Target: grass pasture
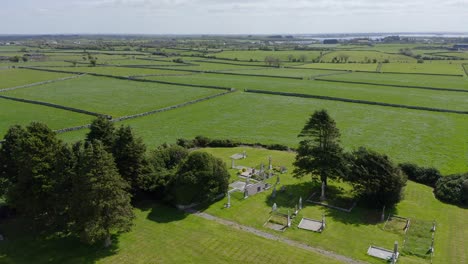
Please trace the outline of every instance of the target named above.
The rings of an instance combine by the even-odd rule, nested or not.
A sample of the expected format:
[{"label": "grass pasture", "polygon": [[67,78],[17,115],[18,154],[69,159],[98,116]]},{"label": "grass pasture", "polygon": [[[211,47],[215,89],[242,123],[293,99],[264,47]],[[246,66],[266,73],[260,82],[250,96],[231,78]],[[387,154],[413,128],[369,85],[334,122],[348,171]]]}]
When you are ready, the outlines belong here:
[{"label": "grass pasture", "polygon": [[418,73],[441,74],[464,75],[463,69],[459,63],[437,62],[426,61],[425,63],[389,63],[383,64],[382,69],[383,72],[393,72],[414,73]]},{"label": "grass pasture", "polygon": [[10,91],[2,93],[9,96],[48,102],[110,115],[115,117],[140,113],[178,104],[188,101],[212,95],[223,92],[219,90],[202,88],[196,88],[172,85],[167,85],[152,83],[145,83],[101,77],[86,76],[76,79]]},{"label": "grass pasture", "polygon": [[326,53],[322,58],[322,62],[331,62],[333,58],[343,56],[348,56],[348,61],[353,62],[361,63],[365,63],[369,60],[375,59],[379,62],[384,62],[382,61],[387,60],[390,62],[397,63],[397,62],[401,63],[414,62],[415,60],[414,58],[399,54],[386,53],[375,51],[360,51],[354,50],[350,51],[346,50],[341,50],[339,51],[335,51]]},{"label": "grass pasture", "polygon": [[128,77],[128,76],[147,75],[162,75],[187,74],[187,72],[170,70],[158,69],[141,68],[127,67],[108,67],[104,66],[88,67],[65,67],[51,68],[51,70],[55,70],[75,72],[84,73],[92,73],[108,75]]},{"label": "grass pasture", "polygon": [[[349,150],[363,146],[385,153],[399,162],[413,162],[425,166],[435,166],[445,173],[453,173],[467,170],[466,155],[468,147],[464,136],[468,125],[468,117],[463,115],[450,114],[347,103],[310,99],[269,95],[263,95],[237,92],[222,97],[166,112],[122,122],[133,127],[149,146],[155,146],[165,142],[174,143],[177,138],[192,138],[200,134],[213,138],[229,138],[251,143],[259,142],[267,144],[276,143],[296,147],[299,141],[297,136],[310,114],[319,109],[327,108],[341,130],[343,145]],[[83,137],[86,130],[60,135],[67,140],[75,140]]]},{"label": "grass pasture", "polygon": [[0,89],[9,88],[35,83],[71,76],[72,74],[57,73],[45,72],[41,72],[32,70],[22,69],[0,69]]},{"label": "grass pasture", "polygon": [[381,74],[368,73],[352,72],[354,73],[319,77],[321,79],[336,80],[340,81],[363,82],[379,84],[401,85],[429,87],[441,88],[462,89],[468,90],[468,83],[467,79],[462,77],[442,76],[434,76],[411,74],[391,74],[379,73]]},{"label": "grass pasture", "polygon": [[375,63],[309,63],[311,64],[306,64],[295,67],[303,68],[320,69],[336,70],[357,71],[376,71],[379,64]]},{"label": "grass pasture", "polygon": [[13,101],[0,98],[0,135],[1,139],[11,125],[15,124],[26,125],[33,121],[42,122],[48,125],[52,129],[58,129],[87,124],[91,122],[94,118],[93,116],[86,115],[54,108],[38,105]]},{"label": "grass pasture", "polygon": [[[317,81],[307,81],[283,79],[248,76],[224,76],[217,74],[201,74],[187,76],[147,77],[144,79],[161,80],[175,82],[210,85],[217,85],[236,88],[240,90],[245,89],[255,89],[271,91],[326,96],[385,103],[395,103],[405,105],[437,108],[464,111],[468,111],[468,93],[462,93],[393,87],[388,87],[375,85],[355,84]],[[324,78],[345,78],[348,74],[336,74],[338,75],[324,76]],[[261,74],[267,74],[269,70],[260,71]],[[284,69],[278,69],[277,73]]]},{"label": "grass pasture", "polygon": [[217,58],[222,58],[237,59],[241,61],[250,61],[250,59],[257,62],[264,62],[266,56],[270,56],[278,58],[282,61],[289,61],[288,57],[290,54],[293,58],[298,59],[303,55],[306,57],[306,61],[310,61],[316,58],[321,55],[319,51],[273,51],[253,50],[249,51],[243,50],[245,51],[224,51],[213,55]]}]

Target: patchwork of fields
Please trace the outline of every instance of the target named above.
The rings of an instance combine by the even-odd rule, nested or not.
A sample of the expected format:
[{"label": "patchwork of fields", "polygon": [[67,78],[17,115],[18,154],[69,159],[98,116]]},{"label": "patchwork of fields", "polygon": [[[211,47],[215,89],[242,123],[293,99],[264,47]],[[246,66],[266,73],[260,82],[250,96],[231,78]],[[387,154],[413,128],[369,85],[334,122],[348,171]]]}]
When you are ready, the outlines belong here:
[{"label": "patchwork of fields", "polygon": [[[179,55],[167,58],[139,51],[132,55],[121,52],[91,53],[97,60],[97,65],[92,67],[84,53],[49,50],[44,61],[12,62],[0,62],[0,134],[4,135],[10,125],[25,125],[32,121],[44,122],[55,130],[89,124],[94,118],[93,114],[80,113],[66,109],[78,109],[115,118],[150,112],[150,114],[116,123],[131,126],[151,149],[162,143],[173,143],[180,138],[192,138],[198,135],[222,139],[233,139],[248,143],[281,144],[294,148],[299,142],[297,135],[307,119],[315,110],[327,109],[338,125],[344,147],[349,150],[364,146],[386,154],[396,162],[414,162],[420,165],[437,167],[444,174],[466,172],[468,167],[468,78],[463,66],[468,60],[448,60],[417,63],[415,58],[398,54],[399,46],[383,45],[372,50],[351,50],[347,48],[324,51],[303,51],[217,50],[212,53],[164,49]],[[188,248],[181,254],[170,254],[158,259],[159,253],[183,242],[184,228],[206,227],[193,235],[201,237],[205,246],[211,244],[210,251],[199,253],[212,256],[213,263],[231,261],[254,263],[258,257],[286,263],[304,261],[318,256],[306,251],[296,252],[294,248],[284,249],[295,259],[287,259],[279,255],[245,255],[227,250],[220,252],[221,248],[232,247],[250,241],[239,250],[247,251],[258,244],[263,248],[283,250],[270,241],[249,239],[222,226],[205,223],[194,216],[178,215],[183,221],[154,220],[159,224],[148,223],[152,213],[142,209],[137,211],[136,230],[121,237],[122,252],[100,262],[127,262],[140,246],[147,251],[161,243],[133,243],[142,237],[152,233],[169,243],[159,251],[146,254],[147,259],[154,258],[160,262],[189,261],[192,248]],[[357,216],[368,213],[361,210],[346,221],[346,216],[309,205],[303,215],[319,217],[324,213],[340,221],[331,224],[331,231],[323,238],[319,235],[302,236],[302,231],[297,229],[284,233],[285,237],[368,262],[380,263],[365,255],[365,249],[371,242],[389,248],[395,240],[402,242],[402,237],[382,230],[379,225],[364,222]],[[404,201],[397,206],[395,214],[414,215],[422,220],[430,221],[437,217],[441,228],[436,241],[439,248],[433,263],[462,263],[467,260],[463,232],[457,233],[457,228],[462,229],[467,210],[439,203],[426,186],[409,183]],[[224,199],[207,208],[208,213],[261,229],[271,207],[265,193],[246,203],[239,200],[233,200],[233,211],[222,210]],[[87,132],[86,128],[76,131],[61,133],[60,138],[70,143],[84,138]],[[287,174],[285,183],[306,192],[305,183],[310,179],[296,180]],[[291,167],[292,154],[275,152],[274,160]],[[251,166],[256,166],[268,153],[264,150],[250,149],[253,159]],[[206,149],[227,161],[234,149]],[[265,56],[275,56],[281,60],[281,67],[268,67],[264,62]],[[401,263],[428,263],[426,259],[415,256],[404,256]],[[464,52],[442,52],[430,50],[440,55],[468,58]],[[350,237],[367,237],[352,247],[347,246]],[[354,63],[331,63],[334,57],[341,56]],[[17,50],[4,48],[0,54],[17,54]],[[26,262],[19,255],[6,262]],[[241,211],[256,211],[266,217],[258,217]],[[188,237],[186,244],[195,243],[196,237]],[[157,205],[153,210],[171,210]],[[320,263],[335,263],[326,257]],[[170,237],[166,227],[177,235]],[[79,256],[70,256],[78,262],[82,260]],[[260,90],[264,93],[252,93],[251,90]],[[304,62],[293,62],[302,57]],[[163,112],[151,112],[165,108]]]}]

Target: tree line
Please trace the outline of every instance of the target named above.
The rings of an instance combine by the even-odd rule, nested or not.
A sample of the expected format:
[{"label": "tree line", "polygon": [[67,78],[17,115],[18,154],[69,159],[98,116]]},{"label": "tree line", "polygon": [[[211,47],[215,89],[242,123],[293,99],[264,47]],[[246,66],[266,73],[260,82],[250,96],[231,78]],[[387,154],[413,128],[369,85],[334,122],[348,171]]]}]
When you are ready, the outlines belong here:
[{"label": "tree line", "polygon": [[34,122],[25,127],[16,125],[9,128],[0,149],[0,196],[4,196],[9,209],[31,221],[33,231],[48,231],[68,233],[79,237],[83,242],[91,244],[102,241],[108,247],[111,243],[111,234],[130,231],[134,217],[133,205],[140,200],[149,198],[162,200],[172,204],[190,204],[208,201],[227,191],[229,175],[225,164],[219,159],[207,153],[194,151],[175,145],[164,144],[148,152],[141,138],[137,137],[129,126],[115,127],[113,123],[102,116],[93,121],[85,140],[70,145],[59,140],[54,132],[44,124]]}]

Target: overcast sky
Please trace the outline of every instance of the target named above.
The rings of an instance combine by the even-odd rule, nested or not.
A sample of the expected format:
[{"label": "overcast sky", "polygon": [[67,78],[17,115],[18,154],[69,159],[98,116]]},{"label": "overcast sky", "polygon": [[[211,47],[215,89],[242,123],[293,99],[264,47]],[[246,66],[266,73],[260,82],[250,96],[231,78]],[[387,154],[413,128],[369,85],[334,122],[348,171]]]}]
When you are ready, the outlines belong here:
[{"label": "overcast sky", "polygon": [[386,32],[434,32],[438,31],[459,32],[468,32],[468,0],[228,0],[77,0],[0,0],[0,34],[85,33],[130,33],[161,34],[230,34],[315,33]]}]

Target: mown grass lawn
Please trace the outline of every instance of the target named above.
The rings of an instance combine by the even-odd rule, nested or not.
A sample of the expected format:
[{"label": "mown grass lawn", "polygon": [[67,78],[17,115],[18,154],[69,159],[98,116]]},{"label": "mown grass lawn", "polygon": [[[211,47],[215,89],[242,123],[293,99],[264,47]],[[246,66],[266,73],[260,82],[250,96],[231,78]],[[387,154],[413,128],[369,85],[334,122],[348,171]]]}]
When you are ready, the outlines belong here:
[{"label": "mown grass lawn", "polygon": [[[326,249],[335,251],[342,254],[374,263],[383,263],[366,255],[367,249],[370,244],[391,249],[395,240],[402,246],[405,235],[382,230],[384,223],[380,222],[380,210],[371,210],[362,208],[358,205],[350,214],[304,202],[304,208],[293,222],[293,228],[287,229],[284,233],[272,231],[270,232]],[[292,178],[294,153],[267,150],[244,147],[237,148],[210,148],[202,150],[221,158],[230,166],[229,156],[246,150],[247,158],[243,160],[238,160],[236,165],[241,165],[259,168],[260,163],[268,164],[268,156],[272,156],[273,166],[286,166],[289,171],[285,174],[280,174],[280,182],[276,199],[271,198],[271,190],[243,199],[242,195],[232,195],[231,202],[232,207],[227,209],[222,206],[227,202],[226,197],[208,207],[205,211],[223,218],[235,220],[240,223],[269,231],[263,225],[270,215],[272,203],[276,202],[281,212],[293,211],[301,195],[304,201],[311,192],[313,185],[309,176],[301,179]],[[467,258],[466,248],[468,240],[468,231],[465,227],[468,216],[468,210],[440,202],[432,195],[432,188],[409,181],[405,191],[405,198],[393,209],[387,211],[387,217],[389,213],[414,219],[414,226],[410,228],[409,232],[417,233],[422,229],[426,230],[429,236],[425,236],[429,241],[410,241],[417,252],[424,255],[421,248],[430,244],[430,227],[418,225],[436,220],[438,227],[435,236],[435,255],[432,263],[464,263]],[[324,232],[320,234],[306,231],[296,228],[302,216],[320,220],[323,213],[326,217],[327,226]],[[347,184],[341,182],[331,181],[329,189],[329,197],[332,193],[349,192]],[[403,253],[400,263],[428,263],[429,257],[422,258]],[[231,181],[239,180],[235,175],[236,171],[231,169]],[[266,180],[272,184],[276,182],[276,177]],[[285,186],[286,193],[279,192],[280,186]]]},{"label": "mown grass lawn", "polygon": [[312,259],[318,263],[341,263],[319,254],[300,249],[275,241],[269,240],[210,221],[191,215],[186,214],[168,207],[151,203],[145,203],[135,209],[136,217],[132,231],[114,238],[114,245],[109,249],[105,249],[98,245],[91,247],[83,244],[71,237],[34,237],[26,230],[21,230],[22,226],[17,222],[3,224],[1,228],[9,228],[2,230],[7,239],[0,244],[0,263],[20,263],[182,263],[305,263]]}]

